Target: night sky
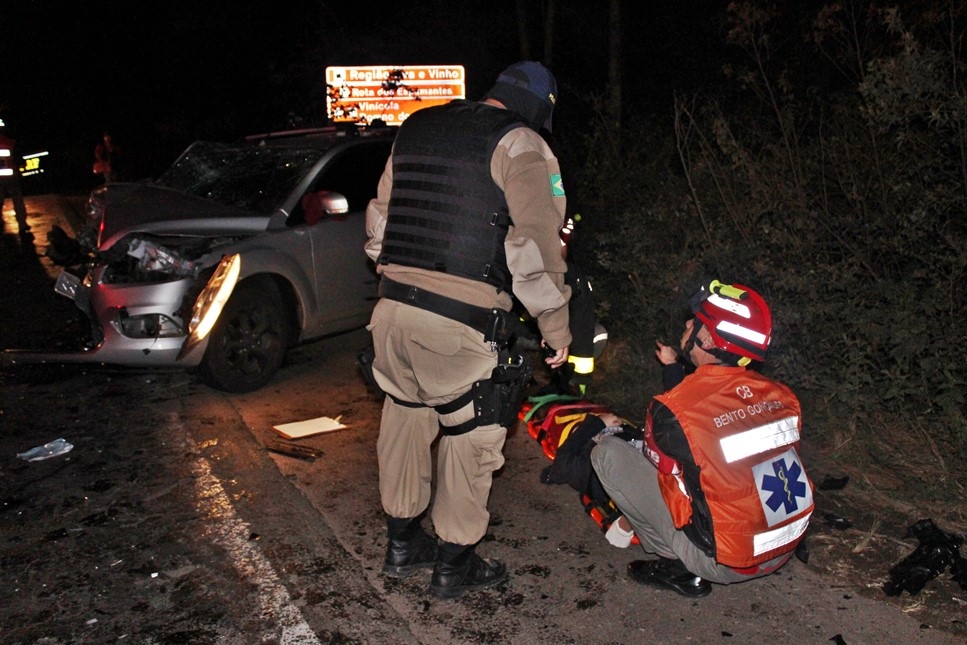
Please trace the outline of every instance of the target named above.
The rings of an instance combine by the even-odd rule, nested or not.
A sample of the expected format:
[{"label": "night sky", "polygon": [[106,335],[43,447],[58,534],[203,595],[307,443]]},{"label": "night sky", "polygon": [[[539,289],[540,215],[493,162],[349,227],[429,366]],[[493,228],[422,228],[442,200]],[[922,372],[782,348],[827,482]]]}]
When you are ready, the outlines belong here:
[{"label": "night sky", "polygon": [[[454,64],[466,67],[468,98],[479,98],[504,66],[523,57],[514,0],[468,3],[449,1],[337,3],[301,0],[271,2],[210,0],[152,2],[144,0],[1,0],[0,5],[0,114],[23,152],[46,149],[51,152],[47,182],[56,181],[79,187],[95,181],[90,175],[93,148],[103,131],[110,131],[124,150],[132,175],[155,176],[185,147],[196,138],[232,139],[250,132],[282,127],[296,117],[306,124],[319,124],[325,119],[324,70],[327,65],[378,65]],[[632,109],[649,112],[670,111],[672,93],[716,82],[725,2],[645,3],[624,1],[623,91]],[[558,0],[551,64],[561,86],[560,122],[581,124],[589,95],[604,89],[607,45],[607,1]],[[535,59],[544,60],[540,2],[526,2],[531,13],[524,24]]]}]

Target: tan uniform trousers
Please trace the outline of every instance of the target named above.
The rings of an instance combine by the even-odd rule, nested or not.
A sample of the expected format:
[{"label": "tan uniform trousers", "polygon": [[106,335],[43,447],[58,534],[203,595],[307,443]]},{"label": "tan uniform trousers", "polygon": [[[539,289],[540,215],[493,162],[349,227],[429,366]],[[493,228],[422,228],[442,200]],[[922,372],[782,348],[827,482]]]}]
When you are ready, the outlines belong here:
[{"label": "tan uniform trousers", "polygon": [[[375,346],[374,376],[384,391],[400,400],[434,406],[449,402],[468,391],[474,382],[489,378],[497,362],[497,354],[483,339],[483,334],[460,323],[407,304],[381,299],[377,304],[369,326]],[[447,542],[466,545],[475,544],[485,535],[490,516],[487,507],[494,472],[504,465],[503,450],[507,429],[493,423],[457,436],[441,435],[437,453],[436,490],[430,515],[437,536]],[[388,395],[384,404],[377,448],[380,496],[384,511],[392,517],[409,518],[419,516],[430,504],[433,472],[431,446],[440,433],[440,424],[455,425],[473,418],[472,403],[451,414],[440,415],[431,407],[408,407],[397,404]]]}]

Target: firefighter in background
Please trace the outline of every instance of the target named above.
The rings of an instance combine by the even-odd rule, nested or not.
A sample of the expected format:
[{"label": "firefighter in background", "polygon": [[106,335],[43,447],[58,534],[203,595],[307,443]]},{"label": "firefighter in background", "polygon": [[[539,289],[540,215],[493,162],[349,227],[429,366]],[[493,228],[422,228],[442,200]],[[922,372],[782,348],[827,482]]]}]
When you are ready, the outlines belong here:
[{"label": "firefighter in background", "polygon": [[27,221],[27,212],[22,193],[20,171],[16,159],[15,140],[7,136],[4,122],[0,118],[0,211],[8,196],[11,198],[21,238],[33,236]]},{"label": "firefighter in background", "polygon": [[766,575],[786,564],[804,537],[813,508],[813,486],[805,472],[798,451],[802,426],[799,401],[789,388],[748,368],[753,361],[763,361],[772,336],[771,314],[761,295],[746,287],[713,281],[692,300],[694,317],[687,321],[680,343],[682,358],[696,367],[677,386],[652,400],[647,413],[642,452],[622,440],[606,436],[591,452],[592,465],[603,486],[633,528],[645,552],[659,556],[654,560],[636,560],[628,566],[629,577],[638,583],[671,589],[687,597],[702,597],[711,593],[711,583],[730,584]]},{"label": "firefighter in background", "polygon": [[569,326],[572,336],[567,365],[552,373],[552,381],[559,380],[557,389],[562,393],[586,396],[594,371],[596,359],[607,340],[607,334],[603,327],[597,323],[593,291],[588,276],[572,259],[568,259],[568,249],[574,233],[575,221],[580,221],[580,214],[567,220],[560,234],[562,242],[562,256],[567,263],[567,271],[565,275],[565,284],[571,288],[571,297],[569,305]]},{"label": "firefighter in background", "polygon": [[[559,369],[552,370],[548,382],[538,390],[536,396],[560,395],[585,398],[592,379],[596,360],[601,354],[608,341],[607,330],[596,320],[596,305],[590,280],[581,267],[570,257],[569,248],[574,235],[576,221],[580,221],[580,215],[576,214],[572,217],[568,217],[560,231],[562,257],[566,263],[565,284],[572,289],[569,304],[569,327],[572,337],[567,363]],[[540,348],[539,331],[535,331],[533,321],[519,303],[515,303],[518,317],[515,323],[515,344],[522,349],[535,350]]]},{"label": "firefighter in background", "polygon": [[93,166],[93,172],[102,176],[105,183],[111,183],[120,180],[121,172],[121,150],[114,142],[112,135],[107,132],[103,133],[101,142],[95,146],[95,160]]}]

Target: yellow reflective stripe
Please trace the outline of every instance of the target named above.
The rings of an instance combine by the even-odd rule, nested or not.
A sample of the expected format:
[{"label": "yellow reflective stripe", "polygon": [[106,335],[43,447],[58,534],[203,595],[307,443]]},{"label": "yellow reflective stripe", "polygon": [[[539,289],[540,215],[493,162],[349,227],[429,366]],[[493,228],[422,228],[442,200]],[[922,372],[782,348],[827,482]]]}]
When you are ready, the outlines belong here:
[{"label": "yellow reflective stripe", "polygon": [[772,449],[791,444],[799,440],[798,422],[799,416],[791,416],[720,439],[720,443],[726,462],[731,463],[753,455],[765,452]]},{"label": "yellow reflective stripe", "polygon": [[783,527],[755,535],[753,540],[754,552],[756,556],[788,544],[801,536],[806,531],[811,514],[811,512],[802,518]]},{"label": "yellow reflective stripe", "polygon": [[568,362],[573,364],[575,373],[582,374],[591,374],[594,370],[594,357],[578,357],[573,355],[569,355]]},{"label": "yellow reflective stripe", "polygon": [[586,410],[579,412],[567,415],[555,415],[554,419],[554,423],[559,424],[564,424],[577,420],[583,419],[587,414]]},{"label": "yellow reflective stripe", "polygon": [[563,429],[560,435],[558,443],[559,448],[564,443],[569,436],[571,431],[573,430],[575,426],[583,422],[583,419],[576,419],[569,422]]}]

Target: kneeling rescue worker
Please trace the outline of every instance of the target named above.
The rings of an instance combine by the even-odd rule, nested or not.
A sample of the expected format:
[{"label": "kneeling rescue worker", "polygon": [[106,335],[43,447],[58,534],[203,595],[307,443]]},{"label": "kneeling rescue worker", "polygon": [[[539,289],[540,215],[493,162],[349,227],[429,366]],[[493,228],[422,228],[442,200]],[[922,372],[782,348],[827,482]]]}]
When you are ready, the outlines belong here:
[{"label": "kneeling rescue worker", "polygon": [[764,362],[772,331],[771,313],[760,295],[747,287],[713,282],[692,300],[693,317],[687,323],[680,343],[683,359],[696,369],[678,384],[652,400],[648,410],[642,452],[621,439],[605,438],[591,453],[592,465],[608,494],[632,525],[644,551],[658,556],[657,560],[638,560],[629,564],[629,576],[638,583],[671,589],[690,598],[709,595],[712,583],[731,584],[767,575],[787,563],[805,534],[813,508],[813,485],[807,476],[798,453],[801,425],[800,403],[789,388],[748,368],[753,361]]},{"label": "kneeling rescue worker", "polygon": [[[494,472],[502,467],[507,426],[514,422],[523,390],[531,376],[530,367],[522,357],[512,357],[506,347],[512,328],[510,312],[514,295],[537,321],[545,345],[555,350],[545,361],[555,369],[566,363],[571,337],[568,327],[568,296],[559,235],[566,207],[558,162],[538,130],[550,130],[557,89],[553,74],[539,62],[525,61],[507,67],[481,102],[460,100],[414,112],[400,128],[377,193],[367,209],[367,252],[381,276],[379,298],[369,326],[374,342],[373,379],[386,394],[377,446],[381,503],[387,518],[388,541],[383,572],[390,577],[405,577],[424,567],[433,567],[430,592],[445,599],[501,582],[507,575],[505,564],[476,555],[475,548],[489,525],[488,501]],[[442,431],[437,451],[436,490],[430,516],[438,541],[426,533],[420,522],[431,501],[432,460],[431,445]]]}]

